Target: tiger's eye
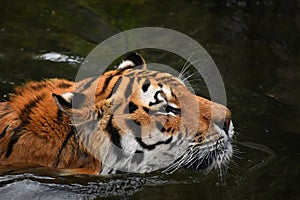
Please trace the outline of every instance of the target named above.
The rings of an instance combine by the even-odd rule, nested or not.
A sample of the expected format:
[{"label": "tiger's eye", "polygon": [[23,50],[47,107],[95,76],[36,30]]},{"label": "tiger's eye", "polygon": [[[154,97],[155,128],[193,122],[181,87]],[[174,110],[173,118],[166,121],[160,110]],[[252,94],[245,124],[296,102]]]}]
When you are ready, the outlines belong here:
[{"label": "tiger's eye", "polygon": [[172,107],[172,106],[167,105],[165,108],[166,113],[171,112],[177,115],[180,115],[181,113],[181,109]]}]

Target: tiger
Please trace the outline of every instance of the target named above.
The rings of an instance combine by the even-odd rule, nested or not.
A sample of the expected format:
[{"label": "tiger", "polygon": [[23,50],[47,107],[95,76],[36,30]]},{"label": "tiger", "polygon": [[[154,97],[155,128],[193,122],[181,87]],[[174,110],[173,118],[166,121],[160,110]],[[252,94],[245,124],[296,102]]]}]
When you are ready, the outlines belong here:
[{"label": "tiger", "polygon": [[30,81],[21,86],[16,87],[14,92],[10,94],[8,100],[0,103],[0,166],[31,165],[60,170],[72,174],[107,175],[127,172],[138,173],[147,173],[158,170],[171,173],[179,169],[206,170],[217,169],[227,165],[233,155],[232,140],[234,133],[230,110],[225,106],[196,95],[190,91],[184,82],[177,77],[168,73],[148,69],[144,58],[136,52],[132,52],[114,69],[105,72],[98,76],[86,78],[76,83],[65,79],[47,79],[40,81]]}]

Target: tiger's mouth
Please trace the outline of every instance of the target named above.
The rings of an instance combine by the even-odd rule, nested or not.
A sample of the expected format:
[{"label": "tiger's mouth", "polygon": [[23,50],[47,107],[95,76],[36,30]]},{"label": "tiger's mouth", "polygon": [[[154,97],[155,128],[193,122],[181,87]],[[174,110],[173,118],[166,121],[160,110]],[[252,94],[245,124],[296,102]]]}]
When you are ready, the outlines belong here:
[{"label": "tiger's mouth", "polygon": [[182,167],[186,169],[193,170],[206,170],[210,171],[212,169],[216,168],[220,168],[227,163],[230,159],[232,155],[232,147],[229,141],[225,141],[223,138],[215,142],[211,142],[207,144],[203,147],[204,146],[194,146],[190,148],[191,153],[192,157],[188,159],[184,165]]},{"label": "tiger's mouth", "polygon": [[184,165],[183,168],[195,170],[204,170],[209,171],[215,168],[220,168],[228,163],[232,157],[233,151],[231,143],[232,138],[234,134],[233,125],[231,121],[229,121],[227,127],[221,129],[217,124],[213,124],[213,126],[217,132],[219,136],[217,140],[213,140],[199,145],[195,145],[191,147],[192,154],[194,155],[189,162]]},{"label": "tiger's mouth", "polygon": [[191,170],[211,171],[213,169],[218,169],[227,164],[232,156],[233,151],[230,142],[223,139],[220,139],[219,141],[207,143],[205,146],[201,145],[194,145],[190,146],[186,152],[181,156],[176,159],[168,168],[164,170],[164,172],[171,173],[175,171],[180,168]]},{"label": "tiger's mouth", "polygon": [[232,138],[234,133],[232,122],[231,121],[227,131],[221,130],[222,129],[217,129],[219,135],[218,139],[209,141],[204,143],[200,144],[191,143],[189,147],[184,154],[175,159],[175,161],[168,167],[163,172],[171,173],[175,171],[180,168],[191,170],[198,170],[206,172],[212,171],[210,170],[215,169],[220,169],[224,166],[226,167],[231,158],[233,154],[233,149],[231,143]]}]

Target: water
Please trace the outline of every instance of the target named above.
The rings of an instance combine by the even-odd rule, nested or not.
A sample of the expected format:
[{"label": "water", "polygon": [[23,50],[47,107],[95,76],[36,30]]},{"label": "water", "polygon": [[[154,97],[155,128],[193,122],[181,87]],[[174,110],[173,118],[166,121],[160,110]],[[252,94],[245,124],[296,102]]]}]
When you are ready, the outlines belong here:
[{"label": "water", "polygon": [[[298,125],[300,121],[299,53],[300,33],[299,1],[294,0],[288,1],[273,0],[265,1],[244,1],[228,0],[221,3],[212,0],[196,1],[158,1],[136,0],[108,1],[100,3],[92,0],[51,2],[43,0],[37,1],[12,1],[1,1],[0,12],[0,97],[5,100],[15,86],[29,80],[40,80],[46,78],[62,77],[73,80],[83,58],[100,42],[118,32],[132,28],[148,26],[160,26],[176,30],[188,35],[200,43],[212,56],[222,75],[226,89],[229,107],[232,111],[237,133],[235,145],[238,150],[226,174],[222,178],[215,172],[208,174],[181,171],[171,175],[157,173],[146,175],[127,175],[112,177],[67,176],[61,176],[44,168],[20,169],[1,169],[0,184],[0,199],[94,199],[106,198],[111,199],[242,199],[300,199],[300,173],[300,138]],[[144,55],[148,62],[163,63],[178,69],[183,65],[180,59],[165,52],[145,51]],[[197,92],[206,94],[200,81],[195,79],[192,83]]]}]

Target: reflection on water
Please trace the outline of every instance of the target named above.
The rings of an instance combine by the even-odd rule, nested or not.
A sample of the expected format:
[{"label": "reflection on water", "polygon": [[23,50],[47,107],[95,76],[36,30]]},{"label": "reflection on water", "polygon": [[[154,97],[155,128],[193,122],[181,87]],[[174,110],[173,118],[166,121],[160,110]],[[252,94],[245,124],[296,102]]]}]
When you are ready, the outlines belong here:
[{"label": "reflection on water", "polygon": [[53,178],[54,177],[41,176],[25,173],[27,174],[15,175],[5,175],[1,177],[0,182],[1,187],[0,190],[0,199],[69,199],[90,199],[98,197],[119,196],[130,195],[140,190],[143,185],[145,180],[139,177],[130,177],[114,179],[104,180],[100,181],[96,179],[92,180],[94,182],[87,182],[88,177],[81,180],[84,183],[77,183],[76,180],[72,180],[72,183],[66,181],[59,177]]},{"label": "reflection on water", "polygon": [[35,56],[32,58],[39,60],[46,60],[56,62],[66,62],[70,64],[80,64],[82,63],[84,59],[82,57],[76,56],[70,56],[55,52],[48,52],[50,53],[46,53],[39,55]]},{"label": "reflection on water", "polygon": [[[216,172],[207,175],[191,172],[180,172],[170,175],[160,175],[162,174],[139,176],[132,175],[106,178],[94,177],[62,177],[55,174],[48,174],[42,169],[22,170],[5,169],[0,175],[0,199],[15,197],[51,199],[89,199],[105,197],[117,198],[129,195],[133,199],[198,199],[202,197],[206,199],[296,199],[300,197],[299,189],[300,171],[300,145],[298,125],[300,121],[300,95],[299,48],[300,44],[299,33],[300,27],[299,2],[295,0],[287,1],[274,0],[262,1],[228,0],[223,2],[211,0],[176,1],[140,0],[105,1],[100,3],[94,0],[68,1],[38,1],[29,3],[12,0],[1,3],[0,40],[0,98],[5,99],[15,86],[29,80],[40,80],[44,78],[65,78],[73,80],[82,60],[98,43],[118,32],[132,28],[148,26],[159,26],[174,29],[190,36],[201,44],[210,53],[220,70],[227,91],[228,105],[233,113],[233,119],[238,132],[235,156],[226,175],[221,179]],[[176,67],[183,65],[180,60],[167,52],[145,51],[145,58],[152,63],[161,63]],[[196,77],[191,82],[196,92],[206,95],[205,84]]]}]

